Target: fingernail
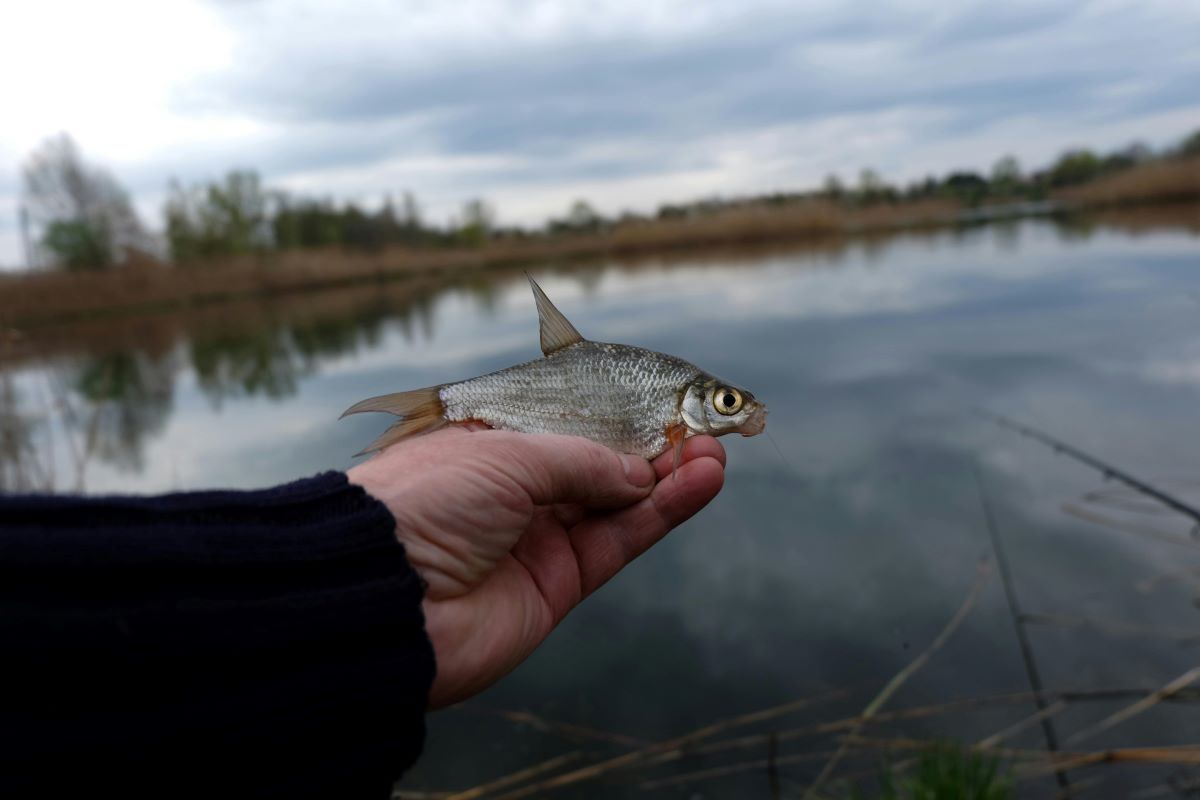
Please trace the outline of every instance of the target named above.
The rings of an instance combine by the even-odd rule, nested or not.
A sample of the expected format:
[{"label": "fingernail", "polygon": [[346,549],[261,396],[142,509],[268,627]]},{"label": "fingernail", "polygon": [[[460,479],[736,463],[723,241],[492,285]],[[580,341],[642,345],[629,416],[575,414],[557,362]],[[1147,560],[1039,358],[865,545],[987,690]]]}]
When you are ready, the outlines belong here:
[{"label": "fingernail", "polygon": [[621,459],[627,479],[633,486],[644,487],[653,484],[656,476],[653,468],[647,460],[633,455],[620,454]]}]

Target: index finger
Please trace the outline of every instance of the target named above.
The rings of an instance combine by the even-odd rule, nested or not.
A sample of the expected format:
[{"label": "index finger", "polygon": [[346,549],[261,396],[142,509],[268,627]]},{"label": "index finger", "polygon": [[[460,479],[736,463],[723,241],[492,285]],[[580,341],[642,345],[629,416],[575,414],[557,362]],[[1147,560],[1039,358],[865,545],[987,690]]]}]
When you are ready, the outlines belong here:
[{"label": "index finger", "polygon": [[675,478],[670,477],[672,458],[671,453],[655,461],[655,467],[667,474],[655,487],[651,495],[630,507],[612,514],[585,520],[570,531],[569,536],[578,561],[582,593],[585,597],[601,586],[639,555],[663,538],[667,533],[703,508],[721,490],[724,479],[724,450],[712,437],[696,437],[684,450],[682,461]]},{"label": "index finger", "polygon": [[476,456],[513,481],[537,505],[575,503],[591,508],[618,508],[630,505],[645,497],[655,485],[656,472],[649,462],[637,456],[618,453],[604,446],[579,437],[550,434],[532,434],[495,431],[480,431],[468,437]]}]

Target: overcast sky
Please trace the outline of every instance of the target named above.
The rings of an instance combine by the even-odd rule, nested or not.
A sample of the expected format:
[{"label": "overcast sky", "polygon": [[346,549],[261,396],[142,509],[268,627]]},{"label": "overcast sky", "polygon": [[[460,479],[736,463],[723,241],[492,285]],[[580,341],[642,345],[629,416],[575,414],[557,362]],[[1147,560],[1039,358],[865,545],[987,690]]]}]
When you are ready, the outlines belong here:
[{"label": "overcast sky", "polygon": [[1187,0],[988,2],[655,2],[362,2],[39,0],[5,8],[0,48],[0,265],[19,262],[16,216],[21,161],[46,137],[68,130],[91,161],[106,166],[133,194],[146,222],[158,228],[167,180],[202,181],[236,167],[256,167],[270,185],[377,205],[383,193],[413,190],[431,221],[443,222],[469,197],[482,196],[496,205],[502,222],[538,223],[583,196],[607,213],[703,196],[815,187],[831,171],[852,180],[865,165],[896,181],[961,167],[987,170],[999,155],[1015,153],[1025,166],[1040,166],[1068,146],[1116,147],[1137,139],[1161,147],[1200,127],[1200,3]]}]

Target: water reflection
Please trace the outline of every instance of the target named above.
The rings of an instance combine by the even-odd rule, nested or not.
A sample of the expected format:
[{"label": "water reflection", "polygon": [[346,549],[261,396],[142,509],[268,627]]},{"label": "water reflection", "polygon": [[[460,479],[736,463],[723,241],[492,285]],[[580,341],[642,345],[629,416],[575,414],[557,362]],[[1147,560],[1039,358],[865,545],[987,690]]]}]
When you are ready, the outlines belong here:
[{"label": "water reflection", "polygon": [[0,372],[0,491],[33,491],[51,486],[50,478],[39,456],[34,434],[36,424],[27,414],[21,401],[20,392],[11,373]]},{"label": "water reflection", "polygon": [[[144,469],[143,450],[146,442],[161,433],[172,411],[176,383],[183,378],[193,383],[216,411],[231,399],[260,397],[279,402],[295,396],[302,378],[314,374],[322,363],[379,346],[384,323],[396,325],[406,338],[431,335],[432,288],[424,285],[334,292],[287,302],[239,302],[184,313],[108,320],[22,332],[0,352],[0,480],[0,488],[84,490],[89,466],[98,462],[135,474]],[[56,468],[53,455],[66,456]]]},{"label": "water reflection", "polygon": [[85,457],[94,457],[124,469],[138,470],[142,467],[141,448],[143,441],[161,431],[172,409],[174,382],[177,369],[172,353],[156,356],[134,351],[113,353],[84,359],[78,366],[70,370],[70,384],[81,403],[71,414],[81,414],[82,447]]},{"label": "water reflection", "polygon": [[[840,686],[850,694],[742,733],[766,734],[858,712],[876,689],[933,639],[968,591],[978,559],[989,552],[974,474],[981,467],[1025,608],[1042,614],[1123,621],[1147,628],[1198,629],[1190,576],[1200,557],[1186,530],[1165,529],[1180,541],[1156,540],[1062,513],[1064,502],[1087,505],[1099,478],[1041,448],[1000,433],[971,410],[985,404],[1038,425],[1145,476],[1195,476],[1200,335],[1194,301],[1196,237],[1179,229],[1151,231],[1137,220],[1119,227],[1013,223],[825,244],[817,251],[768,249],[538,267],[539,279],[583,332],[680,354],[755,390],[772,405],[771,432],[789,465],[762,439],[731,441],[727,488],[708,510],[582,606],[535,657],[474,704],[431,718],[430,746],[407,788],[460,789],[578,749],[621,753],[621,746],[580,728],[651,742],[721,719]],[[364,417],[335,422],[340,409],[370,394],[478,374],[537,354],[534,313],[520,270],[482,272],[442,284],[430,279],[35,331],[6,347],[0,381],[0,478],[9,489],[40,482],[92,491],[262,484],[349,464],[349,454],[386,423]],[[1040,625],[1030,631],[1047,687],[1079,689],[1159,687],[1194,664],[1195,650],[1152,636]],[[994,583],[954,639],[906,686],[898,707],[1028,688],[1004,598]],[[1195,706],[1179,703],[1124,723],[1095,746],[1179,742],[1195,734]],[[1032,713],[1029,703],[909,722],[880,732],[984,737]],[[626,796],[644,779],[766,756],[764,749],[683,756],[651,773],[625,773],[582,786],[572,796]],[[734,796],[766,793],[761,769],[666,791]],[[1078,731],[1129,701],[1074,705],[1054,723]],[[1170,768],[1152,772],[1105,774],[1115,787],[1162,782]],[[780,771],[792,789],[810,779],[821,764],[797,763]],[[830,740],[794,737],[784,753],[828,748]],[[504,715],[515,708],[567,725],[562,729]],[[1054,783],[1043,780],[1026,794],[1052,796]],[[1033,728],[1013,745],[1040,748]],[[873,759],[860,753],[847,768],[867,768]]]}]

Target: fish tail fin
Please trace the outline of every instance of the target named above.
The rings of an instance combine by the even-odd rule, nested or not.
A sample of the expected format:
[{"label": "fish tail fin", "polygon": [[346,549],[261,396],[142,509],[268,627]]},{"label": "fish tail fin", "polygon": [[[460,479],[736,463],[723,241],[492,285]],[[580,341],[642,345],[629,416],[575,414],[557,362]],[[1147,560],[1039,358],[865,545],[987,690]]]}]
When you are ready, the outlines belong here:
[{"label": "fish tail fin", "polygon": [[342,413],[342,417],[356,413],[382,411],[402,417],[400,421],[394,424],[369,445],[356,455],[361,455],[380,450],[407,437],[436,430],[449,424],[444,415],[444,407],[439,394],[441,386],[434,386],[420,389],[372,397],[355,404]]}]

